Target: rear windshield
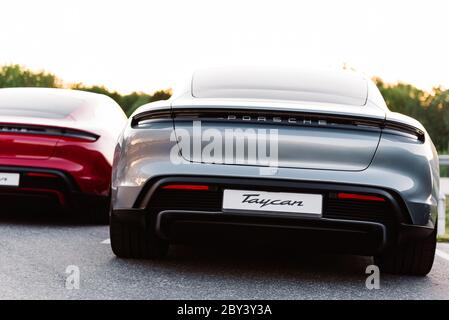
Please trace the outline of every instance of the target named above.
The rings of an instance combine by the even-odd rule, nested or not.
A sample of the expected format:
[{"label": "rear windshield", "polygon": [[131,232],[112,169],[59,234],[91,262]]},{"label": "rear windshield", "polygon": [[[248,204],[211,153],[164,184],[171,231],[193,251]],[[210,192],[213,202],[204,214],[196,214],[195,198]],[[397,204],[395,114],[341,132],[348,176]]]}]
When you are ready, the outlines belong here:
[{"label": "rear windshield", "polygon": [[65,99],[60,99],[56,104],[54,100],[52,101],[22,101],[14,99],[2,99],[0,102],[0,116],[14,116],[21,117],[40,118],[61,119],[69,117],[76,109],[80,107],[82,100],[68,101]]}]

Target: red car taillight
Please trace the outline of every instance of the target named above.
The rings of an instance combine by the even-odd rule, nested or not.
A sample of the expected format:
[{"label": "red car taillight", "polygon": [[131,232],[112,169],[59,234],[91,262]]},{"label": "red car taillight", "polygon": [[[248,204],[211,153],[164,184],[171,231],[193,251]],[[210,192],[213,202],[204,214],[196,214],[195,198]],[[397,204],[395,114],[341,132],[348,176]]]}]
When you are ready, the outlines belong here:
[{"label": "red car taillight", "polygon": [[365,201],[370,201],[385,202],[385,199],[377,196],[368,195],[349,193],[338,193],[337,196],[338,199],[360,200]]},{"label": "red car taillight", "polygon": [[64,128],[41,126],[33,125],[11,124],[0,124],[0,133],[19,135],[33,135],[55,137],[60,137],[72,139],[92,142],[98,140],[99,136],[95,134],[81,130]]},{"label": "red car taillight", "polygon": [[29,177],[46,178],[57,178],[58,176],[54,174],[50,173],[34,172],[27,172],[29,173],[24,174]]}]

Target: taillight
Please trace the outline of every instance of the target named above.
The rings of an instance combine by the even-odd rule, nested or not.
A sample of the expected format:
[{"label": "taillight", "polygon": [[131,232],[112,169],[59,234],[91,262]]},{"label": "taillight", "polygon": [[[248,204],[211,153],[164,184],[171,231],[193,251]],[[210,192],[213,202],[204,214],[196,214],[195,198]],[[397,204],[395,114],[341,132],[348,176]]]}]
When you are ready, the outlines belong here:
[{"label": "taillight", "polygon": [[369,195],[358,194],[350,193],[338,193],[337,196],[338,199],[358,200],[365,201],[370,201],[385,202],[385,199],[377,196]]},{"label": "taillight", "polygon": [[387,120],[385,123],[384,128],[384,132],[392,133],[396,134],[400,134],[417,139],[419,141],[424,142],[425,140],[425,133],[421,130],[420,129],[410,125],[396,122]]},{"label": "taillight", "polygon": [[68,129],[63,129],[62,136],[64,137],[83,140],[89,141],[93,141],[91,142],[98,140],[99,136],[95,134],[83,131]]},{"label": "taillight", "polygon": [[41,126],[33,125],[11,124],[0,124],[0,133],[7,133],[27,135],[37,135],[55,137],[60,137],[79,140],[87,141],[92,142],[98,140],[99,135],[84,131],[75,129],[62,128]]},{"label": "taillight", "polygon": [[162,189],[177,190],[190,190],[205,191],[209,190],[209,186],[207,185],[203,185],[185,184],[169,184],[164,186],[163,185]]}]

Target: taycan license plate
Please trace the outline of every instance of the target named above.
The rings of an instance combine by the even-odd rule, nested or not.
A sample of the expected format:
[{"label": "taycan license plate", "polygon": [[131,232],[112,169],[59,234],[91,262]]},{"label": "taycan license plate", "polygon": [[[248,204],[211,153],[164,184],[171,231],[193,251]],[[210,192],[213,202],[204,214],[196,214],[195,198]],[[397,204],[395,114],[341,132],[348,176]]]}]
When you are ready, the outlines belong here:
[{"label": "taycan license plate", "polygon": [[223,201],[223,212],[269,212],[318,216],[318,217],[322,215],[322,210],[323,196],[320,194],[284,193],[276,192],[268,192],[241,190],[224,190]]},{"label": "taycan license plate", "polygon": [[20,174],[16,173],[1,173],[0,171],[0,186],[19,186]]}]

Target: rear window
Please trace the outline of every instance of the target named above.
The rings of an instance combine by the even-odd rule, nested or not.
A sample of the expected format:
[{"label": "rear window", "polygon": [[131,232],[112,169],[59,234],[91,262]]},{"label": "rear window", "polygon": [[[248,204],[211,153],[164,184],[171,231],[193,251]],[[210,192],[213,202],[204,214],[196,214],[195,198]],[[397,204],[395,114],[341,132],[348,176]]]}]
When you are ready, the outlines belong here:
[{"label": "rear window", "polygon": [[14,116],[21,117],[40,118],[61,119],[69,117],[74,111],[82,105],[83,100],[77,99],[44,99],[40,98],[34,99],[19,99],[11,97],[8,99],[0,99],[0,116]]},{"label": "rear window", "polygon": [[193,97],[199,98],[232,99],[281,100],[345,104],[353,106],[365,106],[367,97],[367,83],[363,77],[355,73],[337,70],[322,72],[312,70],[268,69],[242,68],[235,69],[229,68],[214,69],[197,71],[194,75],[191,88]]}]

